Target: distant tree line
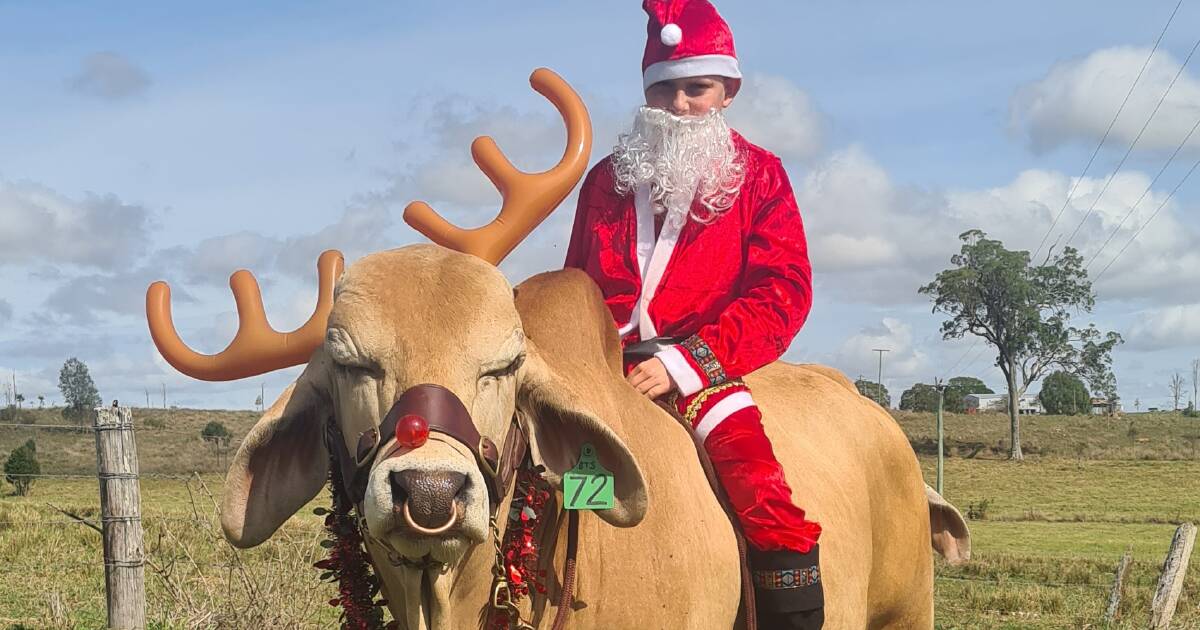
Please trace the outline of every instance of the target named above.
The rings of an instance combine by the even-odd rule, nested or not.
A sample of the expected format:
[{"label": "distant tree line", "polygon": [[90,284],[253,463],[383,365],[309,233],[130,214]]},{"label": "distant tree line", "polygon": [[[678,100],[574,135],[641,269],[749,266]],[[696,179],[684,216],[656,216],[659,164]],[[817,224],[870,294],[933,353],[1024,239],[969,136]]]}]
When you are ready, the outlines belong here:
[{"label": "distant tree line", "polygon": [[[973,377],[960,376],[949,379],[944,390],[943,410],[950,413],[964,413],[966,409],[965,397],[970,394],[993,394],[993,390],[987,387],[980,379]],[[899,409],[906,411],[932,412],[937,410],[938,392],[934,385],[922,383],[917,383],[901,394]]]}]

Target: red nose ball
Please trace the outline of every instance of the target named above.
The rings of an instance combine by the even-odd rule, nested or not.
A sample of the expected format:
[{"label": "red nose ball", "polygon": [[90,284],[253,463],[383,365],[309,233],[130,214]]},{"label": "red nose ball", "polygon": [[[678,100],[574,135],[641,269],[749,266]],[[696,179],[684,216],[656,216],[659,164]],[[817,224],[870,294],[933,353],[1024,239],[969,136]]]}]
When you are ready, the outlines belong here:
[{"label": "red nose ball", "polygon": [[396,427],[396,438],[398,443],[402,446],[409,448],[416,448],[421,446],[427,441],[429,434],[429,428],[428,423],[423,417],[414,414],[410,414],[401,418]]}]

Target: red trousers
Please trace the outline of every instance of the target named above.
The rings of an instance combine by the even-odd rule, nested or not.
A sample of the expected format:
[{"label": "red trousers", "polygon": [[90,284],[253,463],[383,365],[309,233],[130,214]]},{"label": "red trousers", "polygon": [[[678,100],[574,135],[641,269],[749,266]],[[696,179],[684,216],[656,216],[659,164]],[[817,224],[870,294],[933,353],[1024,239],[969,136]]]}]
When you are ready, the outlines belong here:
[{"label": "red trousers", "polygon": [[695,415],[691,420],[709,455],[714,469],[739,519],[749,544],[762,551],[787,550],[805,553],[817,542],[821,532],[820,524],[805,519],[805,512],[795,504],[782,467],[776,458],[761,421],[761,413],[749,396],[749,391],[743,383],[716,391],[702,391],[687,397],[677,397],[675,403],[680,414],[687,418],[689,410]]}]

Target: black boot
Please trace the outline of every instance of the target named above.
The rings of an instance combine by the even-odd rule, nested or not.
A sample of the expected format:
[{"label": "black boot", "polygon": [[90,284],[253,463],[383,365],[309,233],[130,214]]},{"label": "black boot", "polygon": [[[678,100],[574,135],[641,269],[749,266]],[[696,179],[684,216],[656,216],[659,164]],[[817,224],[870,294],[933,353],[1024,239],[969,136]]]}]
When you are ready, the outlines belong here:
[{"label": "black boot", "polygon": [[824,620],[824,600],[819,559],[819,545],[814,545],[807,554],[785,550],[764,552],[750,547],[749,556],[754,585],[758,624],[759,630],[814,630],[822,627]]}]

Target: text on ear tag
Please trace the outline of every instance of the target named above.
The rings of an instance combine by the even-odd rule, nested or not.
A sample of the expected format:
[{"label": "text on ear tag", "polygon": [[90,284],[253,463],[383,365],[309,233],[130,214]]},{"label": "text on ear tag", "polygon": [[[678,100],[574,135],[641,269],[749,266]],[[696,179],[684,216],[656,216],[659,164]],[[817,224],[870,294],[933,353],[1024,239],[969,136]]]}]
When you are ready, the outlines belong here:
[{"label": "text on ear tag", "polygon": [[614,507],[614,478],[612,473],[601,466],[594,448],[590,443],[584,443],[581,448],[581,454],[576,465],[564,474],[563,481],[565,509],[572,510],[589,510],[610,509]]}]

